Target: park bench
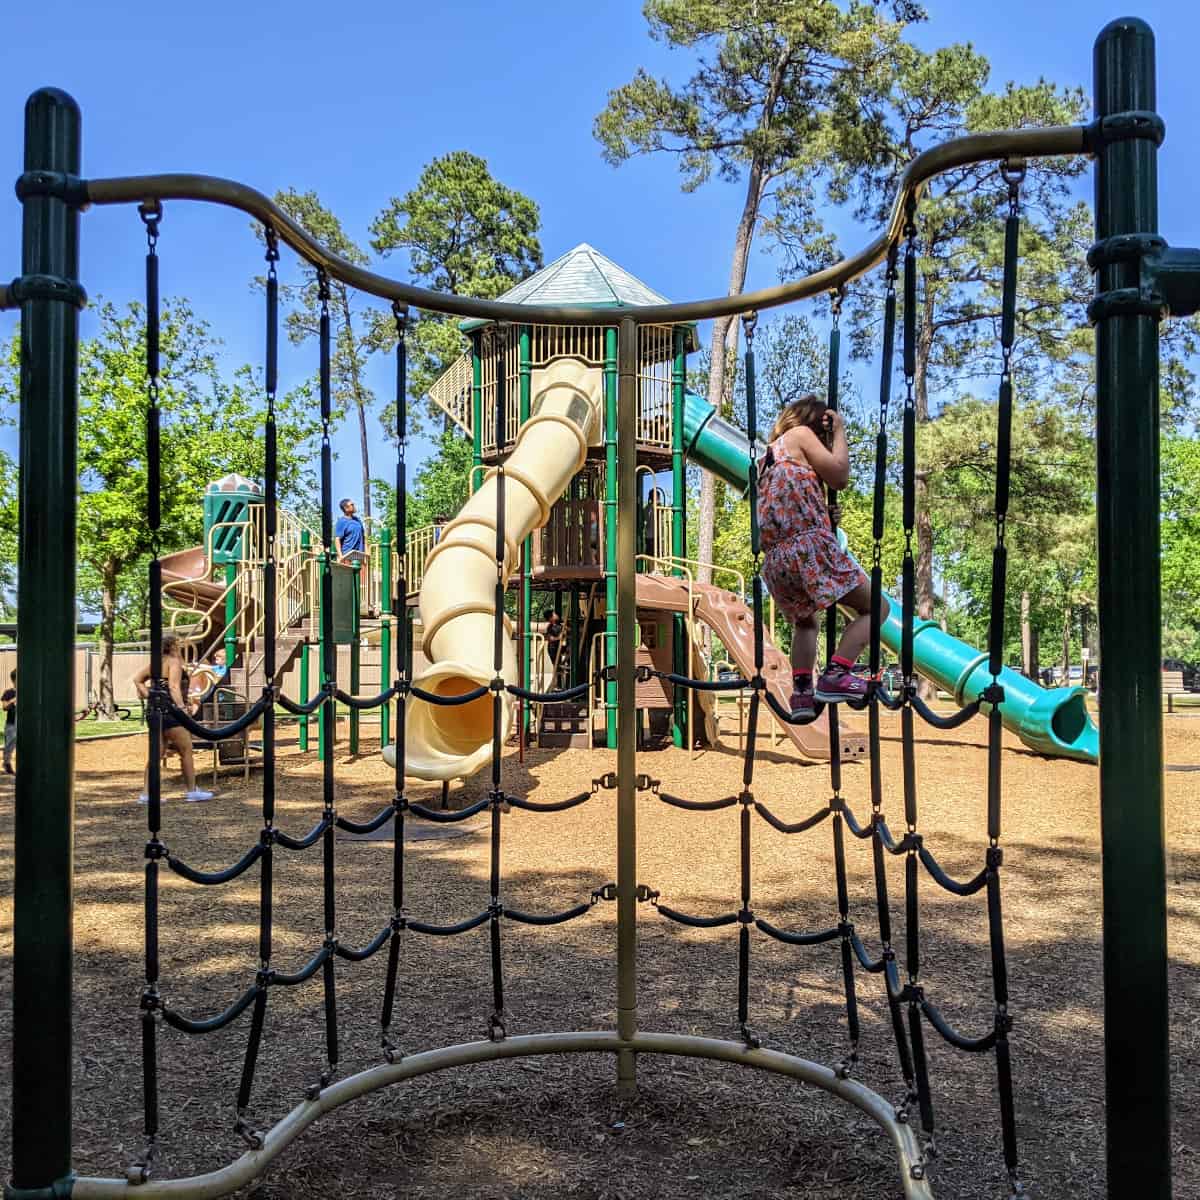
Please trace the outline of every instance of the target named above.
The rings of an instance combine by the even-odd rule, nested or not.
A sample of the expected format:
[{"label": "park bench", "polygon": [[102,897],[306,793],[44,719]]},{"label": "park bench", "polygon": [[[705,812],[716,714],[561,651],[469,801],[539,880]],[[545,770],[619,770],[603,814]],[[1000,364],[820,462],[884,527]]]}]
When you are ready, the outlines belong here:
[{"label": "park bench", "polygon": [[1163,670],[1162,675],[1162,689],[1167,701],[1167,713],[1173,713],[1173,697],[1178,694],[1187,694],[1187,690],[1184,685],[1183,674],[1182,670]]}]

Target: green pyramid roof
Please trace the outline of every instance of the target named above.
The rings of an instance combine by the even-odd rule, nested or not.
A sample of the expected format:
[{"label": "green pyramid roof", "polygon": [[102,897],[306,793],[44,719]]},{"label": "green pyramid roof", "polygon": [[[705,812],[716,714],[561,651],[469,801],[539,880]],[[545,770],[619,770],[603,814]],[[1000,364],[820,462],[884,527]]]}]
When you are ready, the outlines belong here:
[{"label": "green pyramid roof", "polygon": [[[612,309],[636,305],[669,304],[667,299],[587,243],[581,243],[501,295],[499,299],[510,303],[536,305],[566,305]],[[479,318],[462,321],[459,327],[465,332],[489,323]]]}]

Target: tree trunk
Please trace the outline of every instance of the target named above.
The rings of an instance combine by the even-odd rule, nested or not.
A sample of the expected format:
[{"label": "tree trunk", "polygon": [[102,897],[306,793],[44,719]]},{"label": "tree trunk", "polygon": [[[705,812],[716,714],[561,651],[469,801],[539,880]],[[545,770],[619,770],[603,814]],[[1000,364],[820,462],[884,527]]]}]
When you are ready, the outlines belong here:
[{"label": "tree trunk", "polygon": [[1020,603],[1020,621],[1022,656],[1022,673],[1029,679],[1037,681],[1038,675],[1036,636],[1031,621],[1031,598],[1028,590],[1024,589],[1021,594]]},{"label": "tree trunk", "polygon": [[101,655],[98,689],[99,712],[106,718],[114,719],[116,714],[113,687],[113,655],[118,566],[111,560],[103,564],[101,571],[101,619],[98,632]]},{"label": "tree trunk", "polygon": [[[917,469],[915,481],[916,530],[917,540],[915,563],[917,618],[931,621],[934,613],[934,582],[933,553],[934,541],[928,494],[928,473]],[[930,421],[928,393],[928,366],[933,346],[934,318],[934,297],[931,289],[926,285],[922,299],[922,319],[918,324],[915,369],[913,380],[914,415],[918,427]],[[919,694],[926,700],[934,699],[937,691],[930,682],[922,677],[919,682]]]},{"label": "tree trunk", "polygon": [[1069,600],[1064,600],[1064,607],[1062,629],[1062,682],[1064,686],[1069,684],[1069,671],[1071,664],[1072,607]]},{"label": "tree trunk", "polygon": [[363,514],[364,525],[370,529],[372,512],[370,490],[370,474],[366,403],[366,394],[362,380],[363,365],[359,356],[353,327],[348,288],[343,286],[339,289],[342,313],[343,333],[345,340],[346,361],[349,369],[349,380],[359,420]]},{"label": "tree trunk", "polygon": [[[735,236],[728,294],[737,296],[744,290],[749,254],[758,217],[765,177],[763,160],[757,154],[751,162],[744,205]],[[737,318],[726,317],[716,319],[713,324],[707,399],[720,415],[726,411],[728,363],[736,355],[739,335]],[[712,564],[716,511],[716,481],[710,473],[702,472],[699,502],[698,557],[701,564]],[[698,582],[711,583],[712,573],[708,566],[702,565],[697,570]]]}]

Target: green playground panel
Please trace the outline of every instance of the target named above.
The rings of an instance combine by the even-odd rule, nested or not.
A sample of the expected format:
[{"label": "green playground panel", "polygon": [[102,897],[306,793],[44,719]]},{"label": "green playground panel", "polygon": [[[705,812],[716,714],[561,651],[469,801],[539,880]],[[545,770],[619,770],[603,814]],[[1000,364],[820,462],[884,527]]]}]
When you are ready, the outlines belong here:
[{"label": "green playground panel", "polygon": [[350,645],[355,641],[358,629],[357,614],[357,573],[352,566],[339,563],[330,564],[332,584],[333,610],[333,640],[335,645]]}]

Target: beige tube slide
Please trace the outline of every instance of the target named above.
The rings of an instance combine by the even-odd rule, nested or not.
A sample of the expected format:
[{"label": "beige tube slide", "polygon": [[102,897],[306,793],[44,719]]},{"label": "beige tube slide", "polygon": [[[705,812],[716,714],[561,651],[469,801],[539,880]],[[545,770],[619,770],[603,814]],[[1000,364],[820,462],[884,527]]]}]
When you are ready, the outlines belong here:
[{"label": "beige tube slide", "polygon": [[[444,527],[440,540],[427,557],[419,601],[425,655],[432,665],[413,685],[441,696],[461,695],[490,683],[497,675],[493,663],[496,562],[497,471],[494,467],[454,520]],[[522,425],[513,451],[504,464],[504,584],[518,567],[520,546],[529,534],[544,525],[556,500],[585,461],[588,444],[598,426],[602,391],[602,371],[565,357],[534,373],[530,419]],[[490,762],[492,747],[493,697],[489,694],[462,705],[441,706],[410,697],[406,715],[407,774],[419,779],[442,780],[468,777]],[[518,681],[511,624],[506,617],[502,673],[506,684]],[[511,696],[503,694],[502,736],[507,737],[512,718]],[[394,745],[384,749],[384,760],[394,766]]]}]

